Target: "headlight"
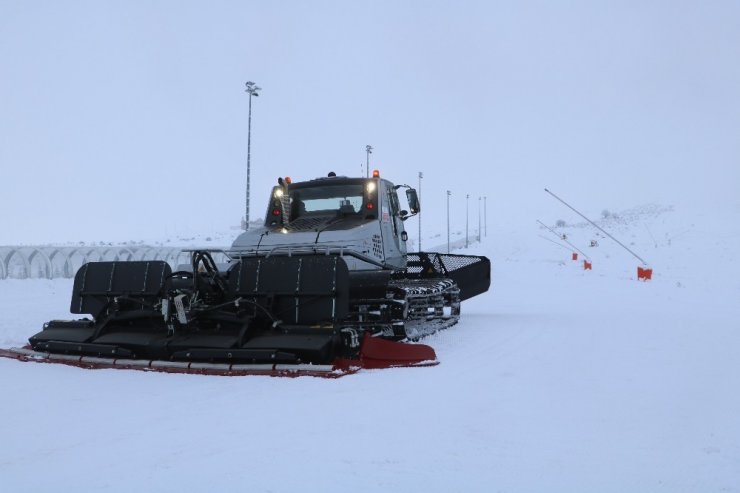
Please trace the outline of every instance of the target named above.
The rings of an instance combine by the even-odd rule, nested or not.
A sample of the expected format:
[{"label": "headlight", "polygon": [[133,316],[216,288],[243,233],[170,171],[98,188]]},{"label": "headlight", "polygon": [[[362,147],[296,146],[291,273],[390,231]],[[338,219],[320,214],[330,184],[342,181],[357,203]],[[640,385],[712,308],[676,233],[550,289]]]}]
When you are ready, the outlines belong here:
[{"label": "headlight", "polygon": [[366,189],[368,193],[372,193],[374,192],[376,188],[376,183],[373,181],[371,181],[367,183]]}]

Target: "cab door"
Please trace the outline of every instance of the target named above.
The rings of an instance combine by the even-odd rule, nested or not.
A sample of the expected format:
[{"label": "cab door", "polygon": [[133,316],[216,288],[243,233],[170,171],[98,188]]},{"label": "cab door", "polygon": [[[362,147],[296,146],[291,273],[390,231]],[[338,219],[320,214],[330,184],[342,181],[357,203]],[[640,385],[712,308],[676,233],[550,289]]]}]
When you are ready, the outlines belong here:
[{"label": "cab door", "polygon": [[405,268],[406,263],[406,245],[402,238],[406,236],[400,214],[400,204],[396,192],[393,188],[393,184],[383,179],[383,190],[381,196],[381,228],[383,239],[385,258],[386,263],[401,268]]}]

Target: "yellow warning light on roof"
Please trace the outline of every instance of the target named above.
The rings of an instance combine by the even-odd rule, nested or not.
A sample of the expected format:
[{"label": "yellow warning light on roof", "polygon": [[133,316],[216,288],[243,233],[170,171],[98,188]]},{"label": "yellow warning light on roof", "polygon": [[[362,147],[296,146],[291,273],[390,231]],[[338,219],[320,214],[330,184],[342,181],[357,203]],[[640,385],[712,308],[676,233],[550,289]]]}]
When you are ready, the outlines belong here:
[{"label": "yellow warning light on roof", "polygon": [[380,173],[379,170],[375,169],[377,170],[373,170],[373,178],[378,178],[380,177]]}]

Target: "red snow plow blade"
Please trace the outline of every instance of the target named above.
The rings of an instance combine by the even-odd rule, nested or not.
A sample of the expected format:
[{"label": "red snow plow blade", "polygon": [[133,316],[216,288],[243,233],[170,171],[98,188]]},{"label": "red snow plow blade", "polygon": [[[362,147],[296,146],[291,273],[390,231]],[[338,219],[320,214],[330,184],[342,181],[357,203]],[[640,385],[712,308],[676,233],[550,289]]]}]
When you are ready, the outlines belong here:
[{"label": "red snow plow blade", "polygon": [[420,344],[393,342],[368,335],[363,340],[358,359],[337,359],[331,364],[239,364],[171,361],[136,359],[117,359],[65,354],[57,354],[33,350],[30,346],[20,348],[0,349],[0,357],[26,362],[49,363],[62,364],[87,369],[116,369],[188,374],[230,376],[242,376],[255,375],[281,377],[309,376],[327,378],[337,378],[350,374],[356,373],[362,369],[376,369],[406,367],[431,366],[440,364],[432,347]]},{"label": "red snow plow blade", "polygon": [[438,364],[434,350],[429,346],[421,344],[406,344],[383,339],[366,334],[363,341],[360,351],[360,362],[362,368],[373,369],[414,366],[428,366]]}]

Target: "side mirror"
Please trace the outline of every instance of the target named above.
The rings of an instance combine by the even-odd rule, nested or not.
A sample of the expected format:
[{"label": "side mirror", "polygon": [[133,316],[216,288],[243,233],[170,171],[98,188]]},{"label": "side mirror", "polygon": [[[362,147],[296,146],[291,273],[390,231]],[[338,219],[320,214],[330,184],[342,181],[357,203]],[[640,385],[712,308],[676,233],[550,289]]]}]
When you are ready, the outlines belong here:
[{"label": "side mirror", "polygon": [[420,211],[420,205],[418,197],[416,190],[412,188],[408,188],[406,191],[407,200],[412,214],[418,214]]}]

